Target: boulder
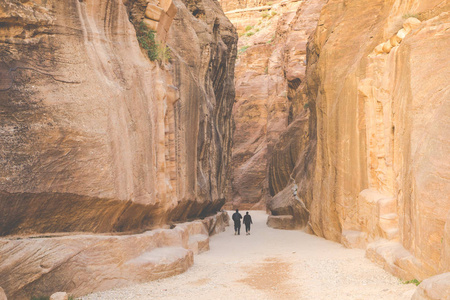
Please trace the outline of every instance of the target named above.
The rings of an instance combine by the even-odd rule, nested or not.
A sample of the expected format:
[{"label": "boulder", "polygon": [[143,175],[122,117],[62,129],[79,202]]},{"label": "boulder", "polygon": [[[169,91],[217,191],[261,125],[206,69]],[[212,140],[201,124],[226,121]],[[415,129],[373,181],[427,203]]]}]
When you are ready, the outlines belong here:
[{"label": "boulder", "polygon": [[209,249],[209,234],[213,235],[224,228],[227,214],[225,211],[214,216],[208,217],[201,221],[184,223],[176,226],[172,229],[158,229],[138,234],[106,235],[75,234],[67,236],[38,237],[15,239],[0,239],[0,283],[6,290],[12,299],[28,299],[34,295],[47,295],[64,288],[67,292],[77,297],[96,291],[100,291],[145,282],[179,274],[187,270],[193,263],[194,252],[200,253]]},{"label": "boulder", "polygon": [[431,277],[426,279],[421,283],[419,285],[416,291],[412,296],[412,300],[446,300],[450,299],[450,271],[449,273],[445,273]]},{"label": "boulder", "polygon": [[68,300],[69,298],[68,294],[65,292],[57,292],[55,293],[50,296],[50,300]]},{"label": "boulder", "polygon": [[403,24],[403,28],[407,31],[405,32],[409,32],[414,29],[420,26],[421,22],[421,21],[416,18],[412,17],[409,17]]},{"label": "boulder", "polygon": [[279,215],[273,216],[275,215],[269,215],[267,221],[267,226],[271,227],[275,229],[279,229],[290,230],[295,229],[295,221],[293,216],[291,215]]}]

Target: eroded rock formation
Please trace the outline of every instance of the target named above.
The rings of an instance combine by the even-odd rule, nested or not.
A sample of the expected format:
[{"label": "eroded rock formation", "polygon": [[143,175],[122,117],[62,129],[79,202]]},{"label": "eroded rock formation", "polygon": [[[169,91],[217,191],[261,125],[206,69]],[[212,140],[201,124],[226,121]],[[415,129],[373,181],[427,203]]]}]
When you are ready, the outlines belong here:
[{"label": "eroded rock formation", "polygon": [[[269,6],[255,7],[251,4],[245,9],[231,11],[225,13],[237,27],[240,36],[238,60],[236,66],[236,102],[233,113],[236,127],[235,131],[233,151],[233,200],[227,205],[245,209],[249,208],[264,209],[267,201],[279,191],[270,190],[269,180],[278,180],[279,174],[273,175],[277,178],[268,176],[268,164],[272,159],[272,152],[282,133],[293,120],[293,115],[305,110],[302,103],[295,96],[305,78],[306,60],[306,46],[308,37],[315,29],[323,1],[279,1]],[[307,113],[302,121],[307,131]],[[287,171],[287,168],[279,168],[280,172]],[[286,174],[289,178],[290,169]]]},{"label": "eroded rock formation", "polygon": [[0,136],[0,231],[1,235],[76,231],[101,232],[141,230],[214,213],[223,205],[227,193],[232,132],[231,111],[234,98],[233,76],[236,38],[235,30],[214,1],[190,2],[175,1],[170,3],[179,12],[172,20],[167,39],[172,58],[169,64],[150,62],[138,45],[134,26],[140,23],[148,5],[146,1],[96,1],[26,1],[2,0],[0,4],[1,31]]},{"label": "eroded rock formation", "polygon": [[[158,231],[142,233],[149,229],[168,228],[175,223],[214,215],[222,206],[228,193],[232,136],[231,112],[234,99],[234,65],[237,35],[216,1],[147,1],[143,0],[85,1],[34,1],[0,0],[0,232],[1,238],[0,284],[12,299],[26,298],[39,292],[73,291],[78,295],[97,288],[151,279],[156,269],[150,267],[132,277],[136,268],[120,269],[123,260],[139,264],[155,261],[149,253],[151,244]],[[149,60],[147,45],[139,45],[135,30],[143,23],[151,27],[148,20],[158,21],[155,26],[159,55],[159,62]],[[192,253],[207,249],[207,240],[197,232],[187,246],[173,253],[175,259],[182,251],[185,262],[182,268],[171,266],[160,270],[164,276],[181,271],[192,263]],[[73,281],[74,272],[88,276]],[[123,253],[114,253],[114,246],[122,247]],[[108,234],[119,232],[126,235],[117,236]],[[103,250],[103,260],[97,260]],[[170,50],[169,56],[164,41]]]},{"label": "eroded rock formation", "polygon": [[209,235],[224,231],[225,227],[228,223],[228,213],[219,213],[200,221],[179,224],[173,229],[158,229],[139,234],[127,235],[108,235],[100,234],[96,235],[78,234],[74,235],[19,239],[5,238],[0,240],[0,254],[2,258],[0,265],[0,282],[4,288],[9,299],[28,299],[32,296],[38,297],[50,295],[61,290],[78,297],[92,292],[101,291],[176,275],[185,271],[193,264],[193,255],[209,249]]},{"label": "eroded rock formation", "polygon": [[[316,234],[352,247],[367,248],[367,256],[394,274],[405,279],[423,279],[433,275],[449,271],[449,246],[450,179],[449,153],[450,119],[448,46],[450,39],[450,7],[447,1],[351,1],[331,0],[323,7],[317,27],[308,47],[306,84],[296,96],[298,102],[307,105],[311,111],[307,138],[296,136],[275,146],[269,172],[269,190],[277,194],[291,189],[294,182],[298,187],[296,193],[309,211],[309,229]],[[287,145],[304,144],[293,153],[285,150]],[[302,114],[299,110],[295,118],[300,118]]]}]

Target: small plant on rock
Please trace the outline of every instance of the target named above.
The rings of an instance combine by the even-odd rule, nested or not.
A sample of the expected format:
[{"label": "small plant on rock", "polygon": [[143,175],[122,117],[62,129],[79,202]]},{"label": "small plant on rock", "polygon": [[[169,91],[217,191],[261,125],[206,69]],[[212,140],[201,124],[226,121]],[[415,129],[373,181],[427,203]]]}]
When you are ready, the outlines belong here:
[{"label": "small plant on rock", "polygon": [[404,284],[415,284],[417,286],[421,283],[420,281],[416,279],[414,279],[410,280],[401,282]]},{"label": "small plant on rock", "polygon": [[155,39],[155,32],[147,27],[144,22],[141,22],[138,27],[136,31],[137,38],[139,43],[142,48],[146,51],[147,55],[152,62],[156,60],[161,62],[165,62],[171,59],[171,55],[170,50],[167,46],[159,43]]},{"label": "small plant on rock", "polygon": [[249,25],[245,27],[245,32],[249,31],[249,30],[253,29],[253,26]]},{"label": "small plant on rock", "polygon": [[155,61],[157,58],[157,44],[155,40],[155,31],[152,30],[148,28],[147,27],[144,23],[145,22],[141,22],[138,27],[136,33],[138,41],[141,47],[146,51],[148,56],[150,60]]}]

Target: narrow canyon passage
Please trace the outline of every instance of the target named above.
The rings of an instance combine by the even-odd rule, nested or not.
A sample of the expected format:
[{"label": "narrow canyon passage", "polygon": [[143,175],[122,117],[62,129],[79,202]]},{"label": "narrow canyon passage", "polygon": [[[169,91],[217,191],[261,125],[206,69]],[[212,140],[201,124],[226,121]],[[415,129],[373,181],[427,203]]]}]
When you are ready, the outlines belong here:
[{"label": "narrow canyon passage", "polygon": [[224,232],[210,238],[210,251],[195,256],[195,265],[183,274],[169,278],[119,289],[89,295],[81,298],[85,300],[104,299],[306,299],[409,299],[416,287],[411,284],[402,284],[399,280],[365,258],[363,250],[345,248],[341,245],[300,231],[276,230],[266,226],[267,214],[261,211],[250,211],[253,221],[252,234],[248,236],[241,232],[241,236],[235,236],[231,225]]}]

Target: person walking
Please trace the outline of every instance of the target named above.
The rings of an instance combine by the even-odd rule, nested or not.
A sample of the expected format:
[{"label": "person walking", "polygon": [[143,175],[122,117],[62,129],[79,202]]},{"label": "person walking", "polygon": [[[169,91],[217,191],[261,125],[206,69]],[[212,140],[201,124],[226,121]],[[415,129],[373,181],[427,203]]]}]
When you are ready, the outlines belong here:
[{"label": "person walking", "polygon": [[240,235],[240,229],[241,225],[240,220],[242,219],[242,215],[239,212],[237,208],[236,211],[232,216],[232,219],[234,222],[235,235]]},{"label": "person walking", "polygon": [[246,214],[243,219],[243,223],[245,224],[246,231],[246,235],[250,235],[250,224],[252,224],[252,220],[250,214],[249,216],[249,212],[246,212]]}]

